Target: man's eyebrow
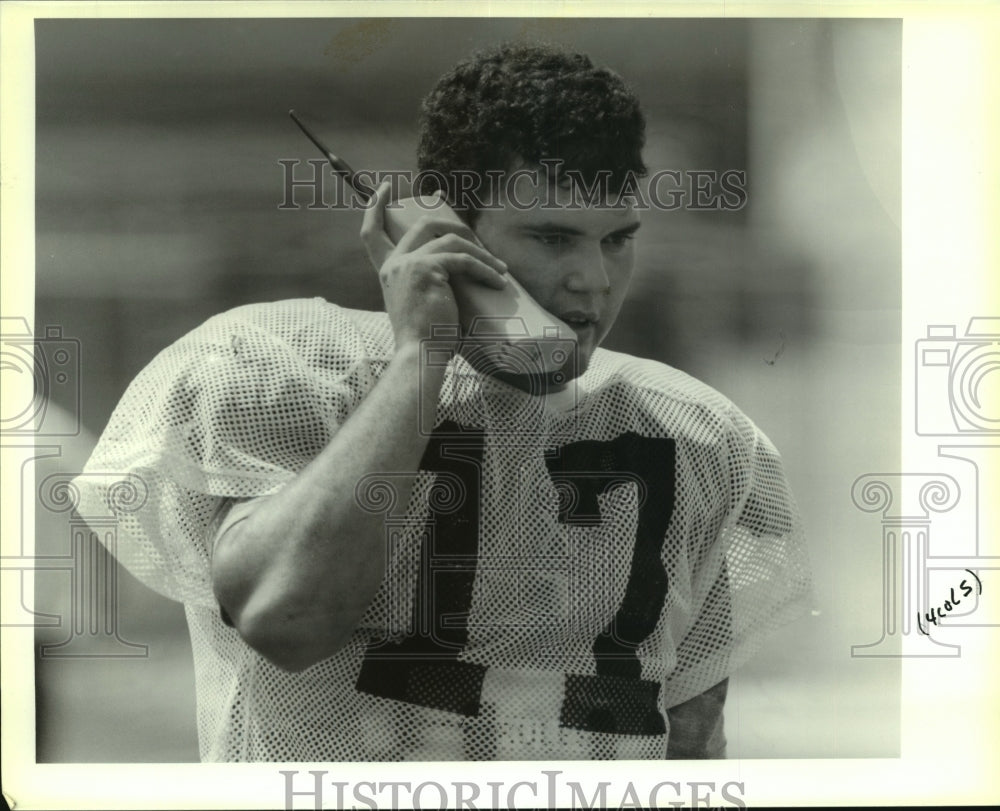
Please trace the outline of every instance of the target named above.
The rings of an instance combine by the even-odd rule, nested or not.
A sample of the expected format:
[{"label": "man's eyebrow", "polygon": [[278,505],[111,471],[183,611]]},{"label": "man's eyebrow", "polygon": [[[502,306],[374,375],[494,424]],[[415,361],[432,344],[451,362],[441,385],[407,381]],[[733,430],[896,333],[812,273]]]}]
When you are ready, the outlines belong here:
[{"label": "man's eyebrow", "polygon": [[608,236],[625,236],[633,234],[638,231],[641,225],[641,221],[636,221],[626,226],[613,232]]},{"label": "man's eyebrow", "polygon": [[557,234],[571,236],[577,236],[584,235],[585,231],[576,227],[552,222],[543,222],[539,223],[529,223],[522,226],[523,230],[531,232],[543,232],[547,234]]},{"label": "man's eyebrow", "polygon": [[[571,236],[581,236],[586,235],[586,231],[576,227],[554,222],[544,222],[540,223],[529,223],[522,226],[522,231]],[[637,221],[625,226],[610,233],[609,236],[623,236],[635,233],[641,227],[641,221]]]}]

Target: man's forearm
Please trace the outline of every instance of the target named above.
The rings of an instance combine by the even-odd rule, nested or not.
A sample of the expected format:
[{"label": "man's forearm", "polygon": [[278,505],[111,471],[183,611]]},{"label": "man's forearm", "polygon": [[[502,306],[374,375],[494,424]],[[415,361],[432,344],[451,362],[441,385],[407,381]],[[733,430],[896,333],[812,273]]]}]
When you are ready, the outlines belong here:
[{"label": "man's forearm", "polygon": [[[373,389],[320,454],[294,480],[218,539],[213,558],[213,580],[217,597],[246,642],[285,669],[299,670],[327,657],[342,646],[369,605],[384,576],[386,556],[383,516],[364,510],[355,498],[358,482],[369,473],[416,472],[427,443],[427,432],[418,429],[420,414],[434,415],[444,369],[419,362],[420,345],[414,344],[398,351]],[[398,504],[406,506],[413,481],[393,478]]]}]

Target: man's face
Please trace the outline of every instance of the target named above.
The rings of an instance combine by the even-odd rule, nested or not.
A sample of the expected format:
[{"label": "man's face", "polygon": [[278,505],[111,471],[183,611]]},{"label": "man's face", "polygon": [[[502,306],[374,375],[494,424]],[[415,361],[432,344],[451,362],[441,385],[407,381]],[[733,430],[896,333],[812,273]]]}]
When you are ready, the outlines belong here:
[{"label": "man's face", "polygon": [[530,177],[524,172],[499,195],[500,207],[480,210],[474,230],[486,249],[508,264],[509,271],[541,306],[573,328],[578,340],[577,373],[585,370],[594,351],[614,324],[627,291],[634,265],[634,235],[639,226],[639,215],[631,205],[613,206],[604,201],[586,205],[573,185],[548,185],[543,171]]}]

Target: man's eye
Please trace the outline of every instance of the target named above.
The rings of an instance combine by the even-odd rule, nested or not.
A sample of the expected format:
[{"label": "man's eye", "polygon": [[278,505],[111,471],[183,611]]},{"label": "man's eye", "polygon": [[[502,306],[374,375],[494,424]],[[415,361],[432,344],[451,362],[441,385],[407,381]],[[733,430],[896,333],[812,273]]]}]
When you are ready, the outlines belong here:
[{"label": "man's eye", "polygon": [[557,233],[537,233],[534,238],[545,246],[552,247],[562,247],[568,244],[568,239],[566,235]]},{"label": "man's eye", "polygon": [[631,232],[627,233],[610,235],[603,240],[605,245],[615,248],[621,248],[627,245],[628,242],[634,238],[634,233]]}]

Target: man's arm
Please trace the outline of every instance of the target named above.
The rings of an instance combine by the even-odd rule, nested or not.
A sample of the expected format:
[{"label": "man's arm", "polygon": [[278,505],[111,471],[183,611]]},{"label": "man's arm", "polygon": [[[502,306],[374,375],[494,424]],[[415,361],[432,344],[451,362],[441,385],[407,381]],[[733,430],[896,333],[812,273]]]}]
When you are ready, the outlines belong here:
[{"label": "man's arm", "polygon": [[[418,430],[419,413],[434,414],[445,371],[438,365],[420,364],[421,340],[430,335],[432,326],[458,324],[458,311],[448,279],[461,274],[492,286],[503,287],[505,266],[477,244],[471,230],[459,223],[427,217],[409,230],[395,247],[384,234],[383,215],[389,188],[380,187],[375,204],[366,214],[362,237],[379,274],[396,345],[395,353],[377,384],[316,458],[280,492],[260,502],[247,516],[217,538],[212,561],[213,588],[220,605],[247,643],[280,667],[297,672],[325,658],[342,647],[368,607],[383,578],[386,563],[383,518],[363,510],[354,497],[357,483],[367,474],[382,472],[416,472],[427,443],[427,431]],[[407,504],[413,480],[396,494],[401,504]]]},{"label": "man's arm", "polygon": [[667,757],[671,759],[701,759],[724,758],[726,754],[726,741],[724,733],[724,707],[728,686],[727,678],[701,694],[667,710],[670,724]]}]

